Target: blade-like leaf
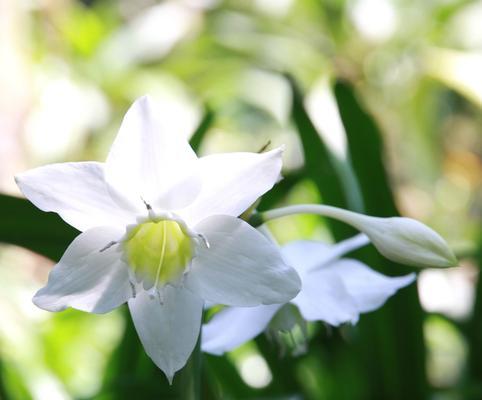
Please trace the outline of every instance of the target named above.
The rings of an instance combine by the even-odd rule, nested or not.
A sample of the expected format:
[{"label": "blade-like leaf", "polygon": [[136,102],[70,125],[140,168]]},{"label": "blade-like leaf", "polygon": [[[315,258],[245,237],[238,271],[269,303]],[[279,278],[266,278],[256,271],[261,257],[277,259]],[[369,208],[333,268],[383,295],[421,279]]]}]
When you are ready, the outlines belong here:
[{"label": "blade-like leaf", "polygon": [[[370,385],[370,398],[388,398],[392,399],[427,398],[427,385],[425,373],[425,353],[422,327],[423,315],[414,284],[396,294],[379,312],[366,315],[358,326],[363,337],[359,344],[366,368],[364,372]],[[360,183],[367,214],[381,217],[396,216],[398,213],[389,183],[383,160],[383,146],[381,134],[375,122],[359,103],[352,88],[346,83],[339,82],[335,87],[335,94],[339,107],[342,120],[346,130],[350,155],[357,178]],[[359,252],[362,260],[375,269],[390,275],[408,273],[410,268],[387,261],[371,247]]]},{"label": "blade-like leaf", "polygon": [[[306,176],[314,182],[325,204],[331,205],[344,208],[348,207],[347,197],[340,179],[340,173],[336,166],[334,159],[309,117],[304,106],[303,95],[295,80],[291,77],[287,76],[288,81],[292,92],[292,104],[291,115],[301,141],[304,155]],[[337,221],[326,220],[337,241],[348,237],[354,233],[352,228]]]},{"label": "blade-like leaf", "polygon": [[190,142],[191,147],[196,151],[198,151],[203,140],[210,127],[211,127],[215,119],[215,115],[213,111],[207,106],[205,108],[204,114],[199,124],[195,131],[191,137]]},{"label": "blade-like leaf", "polygon": [[21,246],[50,258],[55,261],[59,260],[66,248],[79,232],[67,224],[56,214],[43,212],[26,200],[2,194],[0,194],[0,242]]}]

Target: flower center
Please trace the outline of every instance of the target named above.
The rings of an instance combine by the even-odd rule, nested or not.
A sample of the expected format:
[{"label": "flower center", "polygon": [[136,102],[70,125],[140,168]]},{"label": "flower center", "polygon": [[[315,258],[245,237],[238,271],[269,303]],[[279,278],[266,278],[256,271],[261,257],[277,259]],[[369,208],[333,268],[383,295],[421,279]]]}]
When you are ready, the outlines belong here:
[{"label": "flower center", "polygon": [[154,286],[163,285],[169,282],[174,282],[180,278],[193,256],[193,249],[191,237],[186,235],[178,223],[172,220],[162,220],[157,222],[151,221],[142,223],[133,228],[128,234],[127,238],[124,242],[124,249],[127,257],[127,261],[135,273],[137,281],[142,282],[146,290]]}]

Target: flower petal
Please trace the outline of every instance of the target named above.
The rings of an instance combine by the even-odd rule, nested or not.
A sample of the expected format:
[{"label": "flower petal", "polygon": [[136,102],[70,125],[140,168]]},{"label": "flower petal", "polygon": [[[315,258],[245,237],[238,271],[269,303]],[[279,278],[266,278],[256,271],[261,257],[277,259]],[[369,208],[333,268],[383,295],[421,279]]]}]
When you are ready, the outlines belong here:
[{"label": "flower petal", "polygon": [[203,325],[201,339],[202,337],[202,351],[212,354],[219,355],[232,350],[262,333],[267,327],[270,321],[276,313],[282,306],[281,304],[273,304],[254,307],[227,307],[216,314],[207,324]]},{"label": "flower petal", "polygon": [[162,200],[167,197],[171,200],[174,194],[169,193],[172,186],[179,186],[181,182],[188,182],[181,193],[180,203],[176,203],[177,207],[183,207],[189,204],[200,191],[200,184],[198,180],[195,165],[197,158],[186,139],[172,132],[167,132],[161,122],[160,113],[149,98],[145,96],[137,100],[130,108],[125,116],[118,134],[112,146],[106,162],[106,176],[108,181],[124,193],[128,193],[134,198],[142,198],[150,204],[163,208],[172,208],[172,204],[166,205]]},{"label": "flower petal", "polygon": [[388,298],[395,294],[398,290],[412,283],[417,278],[414,273],[399,277],[389,277],[378,273],[359,261],[350,259],[342,259],[330,265],[329,269],[337,274],[342,280],[348,292],[355,302],[360,313],[376,310],[384,304]]},{"label": "flower petal", "polygon": [[192,262],[191,269],[186,276],[185,284],[187,288],[200,295],[203,299],[214,303],[237,306],[253,306],[263,304],[285,303],[295,296],[300,288],[300,280],[295,270],[285,264],[277,247],[258,231],[242,220],[228,216],[214,216],[207,218],[194,228],[206,237],[209,247],[200,246]]},{"label": "flower petal", "polygon": [[337,326],[343,323],[348,322],[356,323],[358,319],[358,311],[357,306],[339,276],[331,270],[322,269],[312,273],[306,274],[303,278],[302,290],[291,302],[299,308],[302,315],[306,320],[311,321],[320,320],[329,323],[330,325]]},{"label": "flower petal", "polygon": [[103,164],[95,162],[80,162],[76,163],[70,163],[52,164],[27,171],[16,176],[16,181],[23,194],[36,206],[44,211],[52,211],[57,213],[68,223],[82,232],[96,226],[124,226],[134,221],[133,217],[135,210],[133,205],[107,185],[104,179],[104,171]]},{"label": "flower petal", "polygon": [[329,245],[318,241],[293,241],[283,246],[281,251],[283,256],[287,262],[294,266],[298,273],[302,274],[331,262],[345,254],[368,244],[369,240],[367,236],[363,234],[359,234],[347,239],[333,245]]},{"label": "flower petal", "polygon": [[198,164],[199,171],[202,178],[202,190],[191,206],[180,213],[190,224],[194,224],[209,216],[219,214],[234,216],[238,216],[252,205],[258,198],[271,189],[280,177],[282,148],[280,148],[264,153],[229,153],[212,155],[200,158]]},{"label": "flower petal", "polygon": [[300,275],[300,276],[310,270],[324,264],[325,260],[330,259],[330,253],[332,246],[318,241],[309,241],[303,240],[301,241],[296,241],[290,242],[281,248],[281,252],[286,262],[293,266]]},{"label": "flower petal", "polygon": [[137,293],[136,297],[129,300],[129,307],[135,327],[146,352],[156,365],[166,374],[167,378],[171,383],[175,373],[185,365],[195,346],[200,331],[203,302],[199,297],[184,289],[168,285],[162,290],[162,303],[159,298],[143,290]]},{"label": "flower petal", "polygon": [[61,311],[68,307],[95,313],[106,313],[126,302],[132,295],[132,289],[129,281],[127,265],[121,261],[121,257],[116,244],[106,248],[111,242],[120,238],[124,234],[121,230],[105,227],[97,227],[80,234],[69,246],[59,262],[50,273],[47,285],[38,291],[32,300],[38,307],[50,311]]}]

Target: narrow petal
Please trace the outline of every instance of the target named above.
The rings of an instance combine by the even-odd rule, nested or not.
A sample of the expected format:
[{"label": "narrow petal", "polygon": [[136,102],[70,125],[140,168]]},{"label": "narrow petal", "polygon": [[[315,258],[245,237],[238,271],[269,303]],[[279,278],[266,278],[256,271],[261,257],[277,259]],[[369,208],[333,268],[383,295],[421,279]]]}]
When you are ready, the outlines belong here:
[{"label": "narrow petal", "polygon": [[124,198],[107,185],[104,179],[104,171],[103,164],[94,162],[81,162],[77,163],[70,163],[52,164],[27,171],[16,176],[16,181],[23,194],[36,206],[44,211],[52,211],[57,213],[69,224],[82,231],[98,226],[124,226],[134,221],[135,212],[133,206]]},{"label": "narrow petal", "polygon": [[330,270],[322,270],[315,273],[306,274],[303,278],[303,285],[299,295],[291,301],[299,308],[302,315],[306,320],[311,321],[320,320],[326,322],[331,325],[336,326],[346,322],[356,323],[358,319],[358,311],[356,303],[348,292],[342,280],[337,274]]},{"label": "narrow petal", "polygon": [[50,311],[61,311],[69,307],[93,313],[106,313],[126,302],[132,295],[128,274],[128,268],[121,260],[121,255],[116,245],[108,245],[121,237],[123,232],[116,229],[105,227],[97,227],[80,234],[70,245],[59,262],[50,273],[47,285],[34,296],[33,301],[38,307]]},{"label": "narrow petal", "polygon": [[287,302],[297,294],[300,288],[300,280],[295,270],[285,264],[277,247],[258,231],[242,220],[228,216],[214,216],[207,218],[194,228],[206,237],[209,247],[200,246],[192,262],[191,269],[186,276],[185,286],[205,299],[214,303],[237,306],[252,306]]},{"label": "narrow petal", "polygon": [[270,321],[282,305],[278,304],[253,307],[227,307],[216,314],[207,324],[203,325],[201,339],[202,337],[202,351],[212,354],[219,355],[232,350],[262,333],[267,327]]},{"label": "narrow petal", "polygon": [[400,289],[412,283],[415,279],[416,275],[412,273],[401,277],[388,277],[373,270],[359,261],[350,259],[342,259],[330,265],[329,269],[334,272],[341,278],[348,292],[355,302],[360,313],[369,312],[377,309],[383,305],[389,297],[393,295]]},{"label": "narrow petal", "polygon": [[330,259],[332,246],[318,241],[308,241],[305,240],[301,241],[296,241],[290,242],[281,248],[282,255],[286,262],[293,266],[300,275],[304,274],[308,271],[324,264],[326,260]]},{"label": "narrow petal", "polygon": [[179,202],[173,202],[179,207],[183,207],[189,204],[199,192],[201,187],[198,181],[195,165],[197,158],[186,139],[173,132],[167,132],[161,121],[161,113],[148,97],[142,97],[133,104],[126,114],[118,134],[112,146],[106,162],[106,172],[107,180],[124,193],[128,193],[135,198],[142,198],[150,204],[163,208],[171,208],[172,204],[164,204],[163,199],[168,198],[171,203],[172,198],[178,191],[170,193],[173,186],[180,186],[180,182],[187,182],[180,196]]},{"label": "narrow petal", "polygon": [[271,189],[280,177],[282,149],[278,148],[272,151],[260,154],[254,153],[231,153],[211,155],[199,159],[198,167],[202,180],[202,190],[192,205],[181,213],[191,224],[195,224],[208,216],[220,214],[238,216],[253,204],[258,198]]},{"label": "narrow petal", "polygon": [[171,383],[175,373],[185,365],[195,346],[200,331],[203,302],[199,297],[184,289],[168,285],[163,288],[162,303],[159,298],[144,291],[137,293],[136,297],[129,300],[129,307],[135,327],[146,352],[156,365],[166,374],[167,378]]},{"label": "narrow petal", "polygon": [[333,245],[329,245],[318,241],[293,241],[284,246],[281,251],[286,261],[291,265],[301,274],[324,265],[333,261],[345,254],[368,244],[369,240],[367,236],[363,234],[359,234]]}]

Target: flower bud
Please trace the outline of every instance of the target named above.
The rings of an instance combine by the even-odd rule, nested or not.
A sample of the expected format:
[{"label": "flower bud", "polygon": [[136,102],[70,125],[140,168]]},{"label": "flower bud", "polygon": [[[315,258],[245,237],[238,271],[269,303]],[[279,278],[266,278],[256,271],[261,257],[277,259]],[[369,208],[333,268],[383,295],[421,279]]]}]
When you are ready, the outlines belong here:
[{"label": "flower bud", "polygon": [[457,262],[456,258],[444,239],[437,233],[425,225],[413,219],[400,217],[382,218],[372,217],[353,213],[349,213],[351,216],[343,220],[350,223],[368,236],[370,240],[380,253],[389,259],[396,262],[421,267],[451,267],[456,266]]}]

